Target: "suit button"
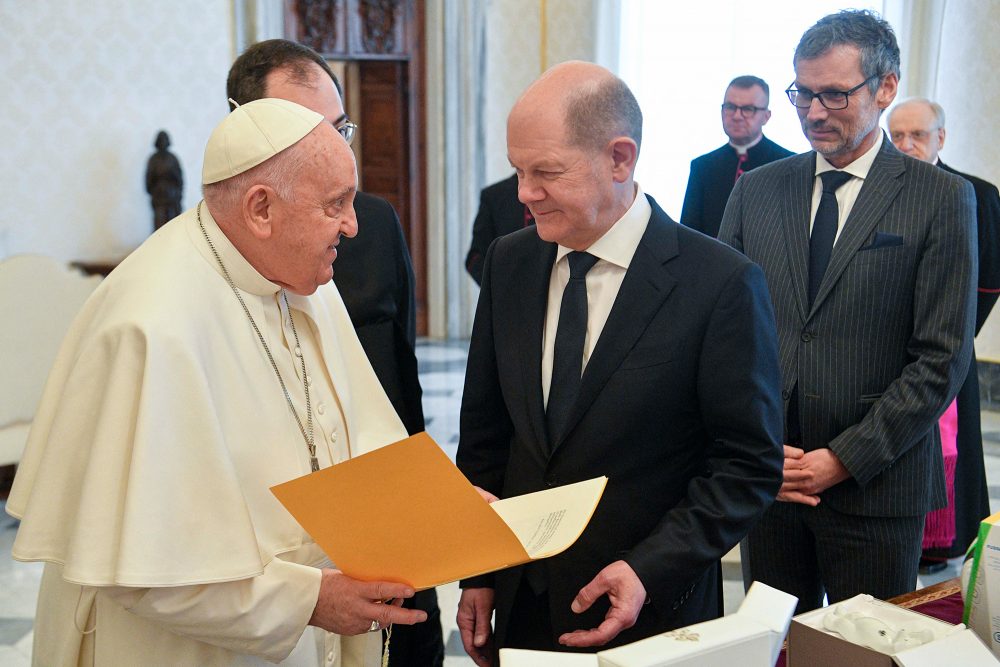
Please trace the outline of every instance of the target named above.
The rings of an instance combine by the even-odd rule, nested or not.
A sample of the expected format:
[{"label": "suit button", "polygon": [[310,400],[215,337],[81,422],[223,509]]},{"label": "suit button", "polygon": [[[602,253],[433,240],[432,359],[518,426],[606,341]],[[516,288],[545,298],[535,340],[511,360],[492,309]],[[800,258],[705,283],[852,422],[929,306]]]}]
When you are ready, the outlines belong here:
[{"label": "suit button", "polygon": [[783,390],[781,395],[783,400],[789,400],[791,393],[787,390]]},{"label": "suit button", "polygon": [[557,481],[555,477],[551,475],[545,477],[545,484],[548,488],[552,488],[557,485]]},{"label": "suit button", "polygon": [[807,331],[806,332],[802,332],[801,337],[800,337],[803,342],[807,342],[807,343],[811,341],[813,337],[811,333]]}]

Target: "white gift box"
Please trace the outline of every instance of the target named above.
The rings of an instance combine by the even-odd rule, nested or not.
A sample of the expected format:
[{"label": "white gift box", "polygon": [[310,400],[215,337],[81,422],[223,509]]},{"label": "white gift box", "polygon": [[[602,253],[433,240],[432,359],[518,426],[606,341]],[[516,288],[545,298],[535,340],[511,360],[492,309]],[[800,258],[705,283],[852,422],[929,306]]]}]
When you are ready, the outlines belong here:
[{"label": "white gift box", "polygon": [[776,660],[797,601],[794,597],[755,581],[737,612],[725,617],[689,626],[595,654],[567,654],[509,649],[500,650],[501,667],[694,667],[771,667]]},{"label": "white gift box", "polygon": [[[955,625],[873,598],[869,595],[859,595],[830,606],[804,613],[792,619],[789,635],[788,667],[930,667],[940,667],[944,665],[960,665],[967,667],[998,664],[989,651],[975,635],[963,625]],[[929,642],[907,648],[903,646],[884,652],[848,641],[845,637],[824,627],[824,619],[831,614],[847,614],[854,612],[885,624],[892,631],[925,632],[931,638]]]}]

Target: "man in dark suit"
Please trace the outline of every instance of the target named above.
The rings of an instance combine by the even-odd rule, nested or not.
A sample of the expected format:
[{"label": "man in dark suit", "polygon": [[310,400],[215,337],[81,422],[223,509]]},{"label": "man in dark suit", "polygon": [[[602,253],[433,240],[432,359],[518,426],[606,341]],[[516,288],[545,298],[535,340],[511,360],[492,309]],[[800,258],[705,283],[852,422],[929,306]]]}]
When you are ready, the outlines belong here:
[{"label": "man in dark suit", "polygon": [[[415,351],[415,314],[412,264],[396,212],[386,200],[357,191],[354,202],[359,231],[354,238],[343,237],[339,246],[334,278],[362,346],[385,392],[407,430],[411,434],[424,431],[424,422]],[[227,95],[238,104],[265,97],[275,97],[295,102],[321,114],[350,142],[356,129],[344,110],[340,83],[325,60],[312,49],[288,40],[274,39],[253,44],[234,62],[227,79]],[[428,622],[417,626],[393,628],[391,667],[425,667],[443,664],[444,650],[436,592],[432,589],[420,592],[404,604],[428,612]]]},{"label": "man in dark suit", "polygon": [[[973,185],[976,201],[976,219],[978,242],[978,281],[975,331],[977,335],[992,309],[1000,292],[1000,194],[994,185],[980,178],[959,172],[941,161],[938,157],[946,138],[944,110],[940,105],[924,98],[912,98],[894,106],[888,117],[889,135],[897,148],[911,157],[936,165],[949,172],[960,176]],[[924,538],[924,558],[921,565],[929,571],[943,568],[945,559],[963,555],[971,542],[976,538],[981,520],[990,514],[989,499],[983,457],[977,365],[973,354],[966,379],[957,397],[957,459],[954,471],[954,502],[952,506],[929,516]],[[937,521],[942,521],[954,531],[954,539],[931,541]]]},{"label": "man in dark suit", "polygon": [[675,224],[632,180],[641,138],[641,112],[626,84],[605,69],[590,63],[570,62],[553,67],[523,94],[508,117],[508,156],[519,178],[519,198],[530,207],[537,225],[498,239],[488,253],[469,353],[457,464],[473,483],[503,498],[603,475],[610,481],[589,525],[572,548],[547,560],[464,582],[457,620],[466,649],[480,665],[490,664],[490,614],[496,610],[496,645],[551,650],[624,643],[721,615],[719,561],[769,505],[780,483],[780,406],[774,323],[763,277],[757,266],[714,240]]},{"label": "man in dark suit", "polygon": [[721,109],[722,126],[730,141],[718,149],[694,159],[692,163],[681,215],[681,223],[712,237],[717,236],[727,200],[738,177],[749,170],[785,157],[792,156],[791,152],[763,136],[762,129],[770,118],[768,84],[757,76],[745,75],[734,78],[727,87]]},{"label": "man in dark suit", "polygon": [[832,603],[865,592],[884,599],[915,589],[924,514],[945,504],[942,462],[936,421],[956,393],[968,369],[974,320],[975,240],[972,189],[962,179],[900,154],[880,131],[877,121],[896,95],[900,54],[890,24],[866,11],[845,11],[822,18],[803,35],[794,55],[795,80],[788,92],[813,151],[762,167],[741,177],[729,200],[719,237],[764,268],[776,312],[786,413],[785,480],[776,502],[749,534],[744,553],[751,577],[799,597],[799,612],[820,606],[825,592]]},{"label": "man in dark suit", "polygon": [[513,174],[508,178],[488,186],[481,191],[480,204],[473,226],[471,245],[465,261],[466,269],[478,285],[482,282],[483,265],[489,245],[497,238],[534,224],[534,220],[529,208],[519,201],[517,192],[518,188],[517,175]]}]

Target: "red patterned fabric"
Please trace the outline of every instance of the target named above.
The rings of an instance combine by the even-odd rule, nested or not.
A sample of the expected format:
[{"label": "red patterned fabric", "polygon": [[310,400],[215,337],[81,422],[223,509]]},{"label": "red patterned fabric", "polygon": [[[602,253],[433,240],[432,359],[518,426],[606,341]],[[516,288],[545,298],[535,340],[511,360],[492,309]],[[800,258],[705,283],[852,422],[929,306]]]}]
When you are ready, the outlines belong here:
[{"label": "red patterned fabric", "polygon": [[737,169],[735,175],[735,181],[745,172],[743,168],[748,159],[748,154],[744,152],[740,154],[738,158]]}]

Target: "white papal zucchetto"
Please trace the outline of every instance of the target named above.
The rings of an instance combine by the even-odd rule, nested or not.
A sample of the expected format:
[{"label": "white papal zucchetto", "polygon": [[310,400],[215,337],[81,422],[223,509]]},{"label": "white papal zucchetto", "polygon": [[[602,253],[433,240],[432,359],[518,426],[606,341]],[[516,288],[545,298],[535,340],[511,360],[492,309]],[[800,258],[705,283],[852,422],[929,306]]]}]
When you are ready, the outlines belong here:
[{"label": "white papal zucchetto", "polygon": [[206,147],[204,156],[202,182],[206,185],[224,180],[244,172],[264,162],[302,139],[325,119],[322,115],[290,101],[273,98],[264,98],[238,106],[213,130]]}]

